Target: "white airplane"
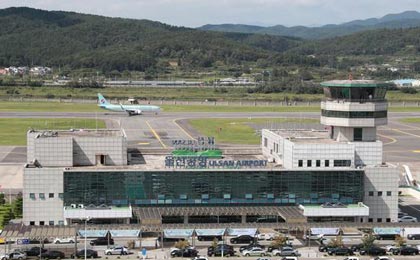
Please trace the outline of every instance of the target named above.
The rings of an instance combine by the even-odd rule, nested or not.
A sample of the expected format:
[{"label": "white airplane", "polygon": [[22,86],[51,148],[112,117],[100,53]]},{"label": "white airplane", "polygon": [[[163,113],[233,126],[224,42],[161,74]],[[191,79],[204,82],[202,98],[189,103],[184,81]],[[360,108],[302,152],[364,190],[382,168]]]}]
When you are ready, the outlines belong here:
[{"label": "white airplane", "polygon": [[120,104],[118,105],[114,105],[110,103],[99,93],[98,94],[98,106],[103,109],[112,111],[117,112],[127,112],[129,116],[142,114],[142,112],[154,112],[156,113],[160,111],[160,107],[159,106],[147,105],[124,105]]}]

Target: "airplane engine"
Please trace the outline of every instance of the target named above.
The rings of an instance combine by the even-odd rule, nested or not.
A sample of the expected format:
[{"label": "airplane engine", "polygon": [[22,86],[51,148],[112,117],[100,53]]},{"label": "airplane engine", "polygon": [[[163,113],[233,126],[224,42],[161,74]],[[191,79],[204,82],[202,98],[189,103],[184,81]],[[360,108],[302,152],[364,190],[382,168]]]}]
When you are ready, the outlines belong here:
[{"label": "airplane engine", "polygon": [[142,114],[142,111],[140,110],[135,110],[135,114],[138,115]]}]

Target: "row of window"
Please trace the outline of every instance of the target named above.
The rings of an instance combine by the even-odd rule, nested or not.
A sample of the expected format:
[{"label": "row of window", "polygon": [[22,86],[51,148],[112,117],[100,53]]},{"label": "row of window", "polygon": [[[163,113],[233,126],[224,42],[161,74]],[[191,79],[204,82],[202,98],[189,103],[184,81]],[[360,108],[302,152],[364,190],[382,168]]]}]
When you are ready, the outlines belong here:
[{"label": "row of window", "polygon": [[[333,162],[333,166],[336,167],[350,167],[351,165],[351,160],[334,160]],[[321,160],[315,160],[315,167],[321,167]],[[312,160],[307,160],[306,163],[306,167],[312,167]],[[324,167],[329,167],[330,165],[330,160],[325,160],[324,163]],[[298,160],[298,167],[303,167],[303,160]]]},{"label": "row of window", "polygon": [[[42,226],[44,226],[46,224],[45,221],[39,221],[39,225]],[[53,226],[55,225],[55,222],[54,221],[50,221],[49,220],[48,225]],[[29,225],[33,226],[35,225],[35,221],[31,221],[30,220]],[[58,225],[62,226],[63,224],[64,226],[64,221],[58,221]]]},{"label": "row of window", "polygon": [[[39,199],[44,200],[46,199],[46,194],[44,193],[39,193],[38,196]],[[34,193],[30,193],[29,196],[30,199],[35,200],[36,198],[36,194]],[[54,198],[55,196],[55,194],[53,193],[48,193],[48,198]],[[61,199],[63,199],[63,193],[58,193],[58,197]]]},{"label": "row of window", "polygon": [[387,111],[377,111],[373,112],[363,111],[341,111],[325,110],[321,110],[321,115],[326,117],[345,118],[386,118],[387,116]]},{"label": "row of window", "polygon": [[[377,218],[377,221],[375,221],[379,223],[383,222],[391,222],[391,218],[389,218],[383,219],[386,221],[382,221],[384,220],[381,218]],[[368,218],[368,222],[371,223],[373,222],[373,218]],[[363,218],[362,221],[360,222],[363,222]]]},{"label": "row of window", "polygon": [[[370,197],[373,197],[375,193],[375,191],[369,191],[368,194]],[[377,191],[377,195],[378,197],[382,197],[383,196],[383,192],[381,191]],[[390,191],[386,191],[386,196],[392,196],[392,192]]]}]

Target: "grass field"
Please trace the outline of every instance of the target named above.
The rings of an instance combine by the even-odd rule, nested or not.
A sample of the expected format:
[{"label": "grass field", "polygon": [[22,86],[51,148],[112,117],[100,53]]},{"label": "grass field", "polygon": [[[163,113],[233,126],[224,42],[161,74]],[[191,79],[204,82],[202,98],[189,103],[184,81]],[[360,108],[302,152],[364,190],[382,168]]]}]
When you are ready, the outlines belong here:
[{"label": "grass field", "polygon": [[[161,107],[164,112],[320,112],[320,105],[312,106],[242,106],[210,105],[162,105]],[[45,102],[7,102],[1,102],[0,112],[79,112],[105,112],[101,109],[95,104],[71,103]],[[420,107],[390,107],[389,112],[420,112]]]},{"label": "grass field", "polygon": [[44,119],[40,118],[34,119],[0,118],[0,146],[10,145],[17,146],[26,145],[26,135],[27,131],[31,128],[36,129],[53,129],[57,130],[62,129],[68,129],[72,128],[76,129],[80,128],[91,129],[95,129],[97,124],[98,128],[105,128],[105,123],[102,119],[97,121],[93,119],[79,119],[73,118],[61,119]]},{"label": "grass field", "polygon": [[193,119],[188,121],[190,125],[196,129],[202,136],[211,136],[215,137],[217,143],[246,144],[261,144],[261,137],[257,135],[255,129],[251,127],[251,124],[262,125],[266,126],[271,123],[316,123],[320,120],[312,119],[286,118],[266,118],[248,119],[244,118],[240,119],[217,119]]},{"label": "grass field", "polygon": [[404,118],[400,120],[401,122],[408,123],[420,123],[420,118]]}]

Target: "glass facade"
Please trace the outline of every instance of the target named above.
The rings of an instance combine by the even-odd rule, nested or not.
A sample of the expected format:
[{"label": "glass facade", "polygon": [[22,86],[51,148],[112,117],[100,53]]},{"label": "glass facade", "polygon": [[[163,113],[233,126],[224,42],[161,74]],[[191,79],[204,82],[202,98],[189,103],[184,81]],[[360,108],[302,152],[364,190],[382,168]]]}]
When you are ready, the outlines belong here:
[{"label": "glass facade", "polygon": [[387,91],[386,87],[324,87],[324,94],[326,98],[330,99],[334,99],[347,100],[351,102],[361,102],[371,100],[381,101],[385,100],[386,91]]},{"label": "glass facade", "polygon": [[364,174],[362,170],[332,171],[278,171],[262,170],[248,171],[228,170],[224,171],[216,170],[184,171],[149,171],[145,172],[135,171],[125,171],[105,172],[98,171],[88,172],[64,172],[64,205],[79,204],[98,206],[102,204],[118,206],[137,205],[151,206],[156,205],[160,206],[165,205],[230,205],[234,204],[238,205],[263,204],[270,205],[283,204],[287,205],[304,204],[320,204],[326,202],[356,203],[363,200],[363,178]]},{"label": "glass facade", "polygon": [[321,115],[326,117],[345,118],[386,118],[387,116],[387,111],[370,111],[372,112],[366,111],[343,111],[325,110],[321,110]]}]

